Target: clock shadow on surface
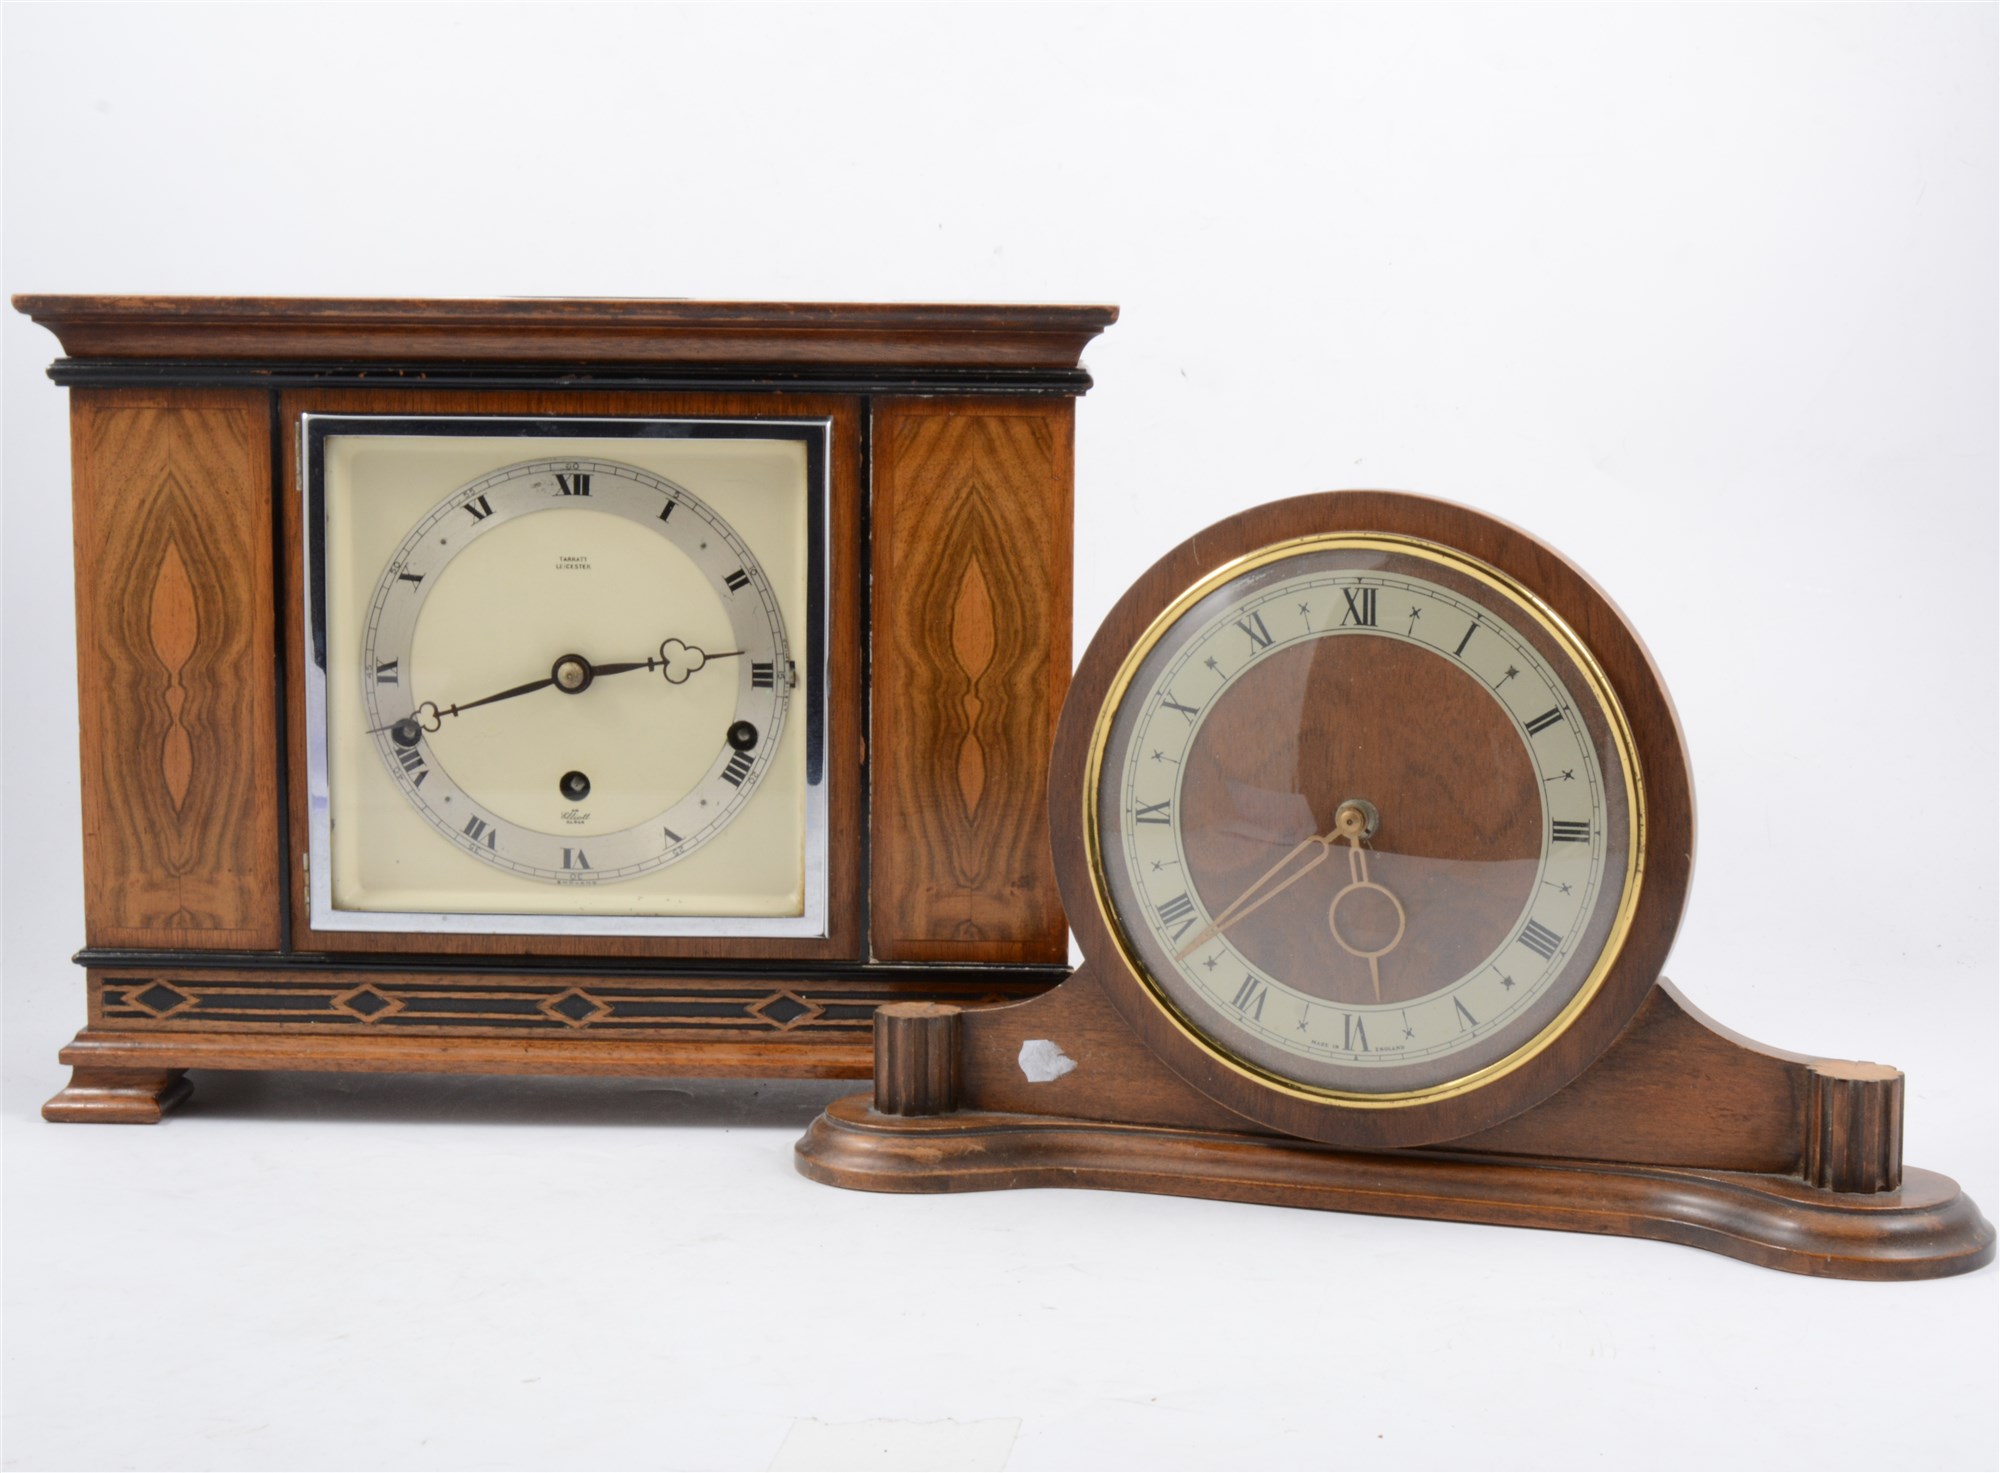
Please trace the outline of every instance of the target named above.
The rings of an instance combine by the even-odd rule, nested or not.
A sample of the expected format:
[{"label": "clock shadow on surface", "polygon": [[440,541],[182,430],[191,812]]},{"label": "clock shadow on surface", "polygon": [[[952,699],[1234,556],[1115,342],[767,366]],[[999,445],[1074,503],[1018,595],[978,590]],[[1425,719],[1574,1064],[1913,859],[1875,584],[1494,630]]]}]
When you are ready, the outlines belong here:
[{"label": "clock shadow on surface", "polygon": [[803,1130],[834,1100],[867,1087],[865,1080],[765,1080],[484,1076],[195,1070],[189,1074],[195,1091],[173,1116],[272,1121],[300,1120],[410,1124],[518,1126],[767,1127]]}]

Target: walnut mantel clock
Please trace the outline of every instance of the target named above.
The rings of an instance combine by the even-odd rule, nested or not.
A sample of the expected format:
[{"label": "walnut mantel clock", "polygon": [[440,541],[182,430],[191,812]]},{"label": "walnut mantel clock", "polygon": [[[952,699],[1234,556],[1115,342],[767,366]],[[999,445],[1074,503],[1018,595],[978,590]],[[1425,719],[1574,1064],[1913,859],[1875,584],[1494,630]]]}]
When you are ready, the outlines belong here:
[{"label": "walnut mantel clock", "polygon": [[808,305],[629,301],[390,301],[21,297],[15,303],[63,342],[51,376],[71,391],[86,898],[87,1027],[61,1053],[76,1073],[44,1113],[63,1120],[152,1120],[184,1092],[187,1068],[866,1076],[871,1013],[885,1001],[1019,999],[1061,979],[1067,943],[1045,829],[1046,753],[1069,674],[1072,429],[1082,347],[1117,315],[1113,308]]},{"label": "walnut mantel clock", "polygon": [[1055,991],[1010,1007],[891,1004],[878,1019],[875,1094],[836,1103],[797,1148],[802,1171],[832,1184],[900,1192],[1077,1185],[1662,1238],[1797,1272],[1866,1279],[1962,1273],[1992,1260],[1994,1231],[1950,1179],[1902,1165],[1902,1077],[1895,1069],[1767,1050],[1709,1022],[1660,975],[1689,889],[1694,829],[1691,779],[1671,701],[1637,634],[1583,573],[1530,535],[1466,508],[1405,494],[1346,491],[1273,503],[1224,520],[1163,557],[1116,605],[1080,664],[1055,744],[1049,798],[1058,881],[1086,963]]}]

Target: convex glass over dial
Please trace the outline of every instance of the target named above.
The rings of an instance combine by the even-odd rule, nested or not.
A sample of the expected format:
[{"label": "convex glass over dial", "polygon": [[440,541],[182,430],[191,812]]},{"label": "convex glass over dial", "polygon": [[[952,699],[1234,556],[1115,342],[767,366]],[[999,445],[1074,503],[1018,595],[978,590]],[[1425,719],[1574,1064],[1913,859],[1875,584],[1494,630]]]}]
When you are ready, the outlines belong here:
[{"label": "convex glass over dial", "polygon": [[1359,1104],[1392,1105],[1466,1088],[1542,1048],[1585,1003],[1612,960],[1638,891],[1639,792],[1625,719],[1588,653],[1561,622],[1503,575],[1461,554],[1410,538],[1337,534],[1272,547],[1221,570],[1166,611],[1131,652],[1099,718],[1086,816],[1099,901],[1131,966],[1183,1028],[1225,1063],[1296,1091]]}]

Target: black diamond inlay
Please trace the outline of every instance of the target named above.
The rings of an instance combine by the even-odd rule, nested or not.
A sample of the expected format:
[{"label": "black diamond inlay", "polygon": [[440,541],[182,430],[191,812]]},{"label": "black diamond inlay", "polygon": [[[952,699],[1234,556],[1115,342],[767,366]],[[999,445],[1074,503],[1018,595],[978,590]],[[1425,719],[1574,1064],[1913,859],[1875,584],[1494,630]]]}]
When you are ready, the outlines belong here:
[{"label": "black diamond inlay", "polygon": [[814,1011],[810,1006],[787,994],[781,994],[757,1009],[760,1014],[779,1026],[784,1026]]},{"label": "black diamond inlay", "polygon": [[581,993],[571,992],[550,1004],[550,1009],[578,1024],[600,1013],[601,1003]]},{"label": "black diamond inlay", "polygon": [[155,1013],[164,1013],[187,1001],[186,995],[174,988],[155,982],[133,997],[133,1001],[144,1008]]},{"label": "black diamond inlay", "polygon": [[345,999],[344,1006],[353,1012],[365,1017],[371,1017],[393,1006],[392,1002],[378,993],[371,990],[362,990]]}]

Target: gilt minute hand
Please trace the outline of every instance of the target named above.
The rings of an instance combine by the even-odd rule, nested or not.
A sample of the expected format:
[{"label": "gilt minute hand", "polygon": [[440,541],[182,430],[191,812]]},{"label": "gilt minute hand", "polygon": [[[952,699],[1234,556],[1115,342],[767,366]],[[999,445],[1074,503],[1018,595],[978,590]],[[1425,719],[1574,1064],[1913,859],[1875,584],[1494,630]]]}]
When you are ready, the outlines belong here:
[{"label": "gilt minute hand", "polygon": [[[1301,841],[1262,875],[1175,954],[1175,961],[1185,960],[1192,952],[1278,896],[1324,862],[1341,830],[1337,827],[1323,835],[1313,835]],[[1310,857],[1292,873],[1275,886],[1270,884],[1277,876],[1308,850],[1312,850]]]}]

